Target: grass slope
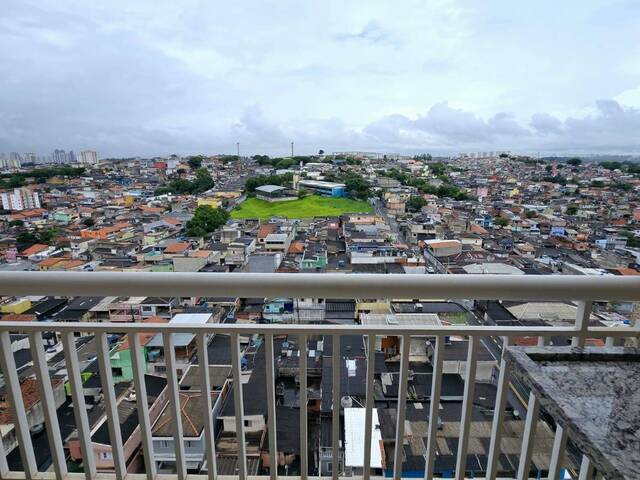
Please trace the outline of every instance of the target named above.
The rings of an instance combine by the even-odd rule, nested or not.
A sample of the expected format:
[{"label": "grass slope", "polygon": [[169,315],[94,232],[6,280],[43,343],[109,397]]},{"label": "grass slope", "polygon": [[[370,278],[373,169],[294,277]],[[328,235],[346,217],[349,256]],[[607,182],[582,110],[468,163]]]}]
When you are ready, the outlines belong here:
[{"label": "grass slope", "polygon": [[294,219],[311,218],[317,216],[338,216],[344,213],[368,213],[372,212],[372,207],[369,203],[345,198],[337,198],[323,197],[315,195],[311,195],[302,199],[293,201],[283,202],[269,202],[255,198],[249,198],[231,212],[231,217],[236,219],[253,218],[268,219],[275,216],[279,216]]}]

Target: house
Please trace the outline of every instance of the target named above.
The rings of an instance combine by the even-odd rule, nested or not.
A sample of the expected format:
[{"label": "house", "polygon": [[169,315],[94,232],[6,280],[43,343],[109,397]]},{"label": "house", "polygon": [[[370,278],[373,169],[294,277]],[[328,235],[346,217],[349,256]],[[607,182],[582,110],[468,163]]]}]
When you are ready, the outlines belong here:
[{"label": "house", "polygon": [[[40,391],[37,379],[30,377],[21,380],[20,385],[28,427],[31,431],[38,431],[43,429],[45,420],[44,413],[44,408],[41,401]],[[4,453],[9,453],[18,446],[18,441],[16,428],[10,406],[10,402],[5,386],[0,391],[0,434]],[[60,408],[66,399],[63,379],[55,377],[51,379],[51,385],[53,392],[53,397],[55,404],[55,408]]]},{"label": "house", "polygon": [[[118,388],[116,399],[120,429],[123,445],[124,460],[128,473],[135,473],[144,468],[141,447],[141,430],[138,420],[138,414],[135,389],[132,383],[128,383],[128,388]],[[93,412],[92,418],[97,420],[91,427],[91,438],[92,452],[98,472],[113,472],[115,468],[113,458],[113,451],[111,438],[110,440],[106,411],[101,415],[97,415]],[[145,374],[144,378],[150,422],[155,423],[161,413],[165,408],[169,399],[166,378]],[[79,439],[74,438],[68,441],[69,454],[72,460],[82,461],[82,453]]]},{"label": "house", "polygon": [[[127,336],[123,341],[118,344],[109,352],[112,374],[114,382],[133,381],[133,371],[131,351],[131,347]],[[143,371],[146,371],[147,361],[144,348],[147,344],[155,335],[154,333],[140,333],[138,336],[141,347],[140,355],[143,363]]]},{"label": "house", "polygon": [[[176,369],[179,377],[185,372],[197,350],[196,345],[196,335],[188,332],[172,333],[176,362]],[[154,336],[146,345],[145,349],[148,362],[148,369],[152,371],[156,374],[164,375],[166,372],[166,364],[163,335],[159,333]],[[171,319],[170,324],[205,324],[213,321],[213,315],[210,313],[190,313],[186,314],[177,314]]]}]

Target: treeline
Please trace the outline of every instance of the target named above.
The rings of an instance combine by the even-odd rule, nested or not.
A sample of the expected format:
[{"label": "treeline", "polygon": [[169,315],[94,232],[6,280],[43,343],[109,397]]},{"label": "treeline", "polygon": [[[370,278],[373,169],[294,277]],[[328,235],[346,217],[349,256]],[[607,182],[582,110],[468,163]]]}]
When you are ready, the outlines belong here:
[{"label": "treeline", "polygon": [[205,167],[196,169],[195,180],[190,180],[179,178],[174,179],[162,186],[157,188],[154,193],[156,195],[172,194],[181,195],[189,194],[193,195],[205,192],[213,187],[215,183],[209,172]]},{"label": "treeline", "polygon": [[302,162],[304,164],[314,162],[327,163],[331,161],[325,158],[314,156],[279,157],[271,158],[267,155],[255,155],[251,158],[263,166],[268,165],[278,169],[286,169],[298,165]]},{"label": "treeline", "polygon": [[[33,169],[29,171],[9,174],[4,174],[0,175],[0,188],[17,188],[30,183],[46,183],[47,179],[54,177],[61,176],[73,178],[82,176],[85,172],[85,168],[81,167],[61,166],[60,167],[42,168]],[[27,181],[33,178],[33,181]]]},{"label": "treeline", "polygon": [[636,175],[640,174],[640,163],[628,161],[621,162],[619,161],[603,161],[598,164],[604,168],[611,171],[616,170],[620,170],[627,173]]},{"label": "treeline", "polygon": [[357,173],[348,171],[346,172],[338,171],[340,172],[329,172],[324,175],[324,179],[327,181],[331,181],[345,184],[346,191],[349,197],[360,200],[366,200],[372,196],[371,186],[370,182]]},{"label": "treeline", "polygon": [[389,170],[386,174],[389,177],[395,179],[404,185],[416,188],[420,193],[424,194],[435,195],[441,198],[452,198],[459,201],[472,199],[467,193],[451,183],[450,179],[446,174],[446,166],[441,163],[437,163],[430,166],[431,171],[444,183],[440,186],[436,186],[430,183],[426,179],[414,177],[407,173],[396,169]]}]

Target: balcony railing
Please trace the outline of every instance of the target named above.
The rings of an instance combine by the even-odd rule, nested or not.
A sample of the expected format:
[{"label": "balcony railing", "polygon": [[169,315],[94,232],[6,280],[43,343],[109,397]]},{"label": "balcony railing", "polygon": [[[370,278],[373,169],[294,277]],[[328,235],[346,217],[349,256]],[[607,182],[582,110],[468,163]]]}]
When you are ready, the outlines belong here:
[{"label": "balcony railing", "polygon": [[[139,333],[160,332],[163,336],[170,408],[175,436],[176,475],[179,480],[186,480],[187,473],[173,333],[196,334],[200,365],[208,365],[207,346],[211,335],[223,333],[230,335],[239,479],[248,478],[244,420],[240,336],[264,335],[265,351],[270,465],[277,465],[274,335],[296,335],[300,351],[300,406],[307,406],[307,338],[319,335],[332,336],[332,385],[340,386],[341,355],[339,345],[344,335],[363,335],[367,340],[364,465],[370,464],[374,391],[374,353],[377,335],[401,337],[399,385],[395,445],[403,445],[409,370],[409,349],[412,336],[430,337],[434,340],[433,376],[429,413],[424,479],[433,479],[445,343],[445,337],[455,335],[469,338],[455,478],[464,480],[480,339],[501,337],[505,345],[517,337],[538,337],[541,345],[552,337],[570,337],[574,346],[584,346],[586,338],[602,338],[612,345],[616,339],[631,338],[637,340],[640,334],[636,328],[589,327],[593,301],[640,301],[640,279],[619,277],[446,275],[243,274],[18,272],[0,274],[0,292],[4,295],[245,297],[443,299],[576,301],[578,306],[575,325],[566,327],[434,326],[393,326],[270,324],[193,324],[0,322],[0,362],[14,418],[23,471],[10,471],[0,442],[0,478],[109,478],[142,477],[127,473],[110,364],[108,333],[127,334],[131,353],[146,479],[158,478],[145,385]],[[97,473],[78,357],[75,345],[74,332],[94,333],[97,343],[97,355],[113,455],[114,474]],[[42,332],[57,332],[62,340],[84,473],[68,473],[42,336]],[[35,375],[38,381],[54,472],[38,472],[19,379],[11,347],[10,332],[29,335]],[[503,420],[510,374],[501,360],[486,473],[486,478],[496,479]],[[524,432],[517,479],[528,479],[535,428],[529,426],[538,419],[538,404],[531,399]],[[204,426],[208,479],[217,479],[215,445],[211,397],[206,394]],[[307,408],[300,408],[300,478],[307,478],[309,442]],[[568,433],[558,427],[550,457],[549,478],[557,479]],[[332,465],[340,464],[340,415],[332,415]],[[392,477],[399,479],[402,473],[402,448],[395,448]],[[212,391],[208,370],[200,368],[202,391]],[[341,405],[341,388],[332,388],[332,405]],[[585,458],[580,479],[592,470]],[[362,479],[369,479],[370,468],[363,468]],[[272,480],[279,476],[276,468],[270,468]],[[336,480],[341,473],[334,467],[332,477]]]}]

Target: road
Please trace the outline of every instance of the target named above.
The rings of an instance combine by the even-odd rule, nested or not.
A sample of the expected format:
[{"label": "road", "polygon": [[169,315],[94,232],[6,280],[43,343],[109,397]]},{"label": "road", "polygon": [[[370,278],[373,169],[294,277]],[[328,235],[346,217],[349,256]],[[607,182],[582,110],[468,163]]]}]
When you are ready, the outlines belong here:
[{"label": "road", "polygon": [[399,242],[407,244],[405,237],[400,230],[397,220],[389,214],[381,199],[375,198],[373,202],[374,210],[375,214],[384,218],[386,223],[389,225],[392,231],[396,236]]}]

